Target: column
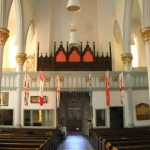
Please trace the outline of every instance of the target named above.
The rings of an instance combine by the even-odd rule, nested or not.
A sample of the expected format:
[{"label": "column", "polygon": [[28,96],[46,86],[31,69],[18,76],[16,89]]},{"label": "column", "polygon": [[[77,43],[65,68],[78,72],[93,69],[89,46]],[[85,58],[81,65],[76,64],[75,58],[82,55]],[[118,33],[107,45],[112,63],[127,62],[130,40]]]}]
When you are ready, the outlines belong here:
[{"label": "column", "polygon": [[[141,36],[144,42],[146,51],[147,62],[147,66],[148,80],[148,84],[150,88],[150,26],[149,27],[145,27],[141,29]],[[150,98],[150,89],[149,90],[149,96]],[[149,98],[149,103],[150,103],[150,99]]]},{"label": "column", "polygon": [[147,62],[147,69],[148,77],[149,93],[149,104],[150,102],[150,0],[144,0],[142,1],[142,5],[143,9],[142,7],[143,14],[142,17],[143,15],[142,22],[142,29],[140,30],[141,34],[141,36],[145,45],[146,54]]},{"label": "column", "polygon": [[23,66],[26,59],[26,54],[22,53],[17,53],[16,56],[16,61],[17,63],[16,70],[18,73],[16,79],[16,88],[17,86],[16,95],[16,104],[17,108],[15,110],[15,115],[14,122],[15,122],[14,126],[17,128],[19,128],[23,126],[21,123],[22,110],[21,99],[22,101],[21,94],[22,90],[20,89],[22,89],[22,85],[24,78],[24,76],[22,76]]},{"label": "column", "polygon": [[123,60],[124,70],[129,73],[127,74],[126,79],[127,77],[127,98],[128,102],[127,103],[128,105],[124,107],[127,107],[128,109],[127,115],[128,119],[128,127],[134,127],[133,112],[134,109],[133,108],[132,90],[132,84],[131,80],[132,82],[132,77],[130,73],[132,70],[132,61],[133,57],[131,53],[131,20],[132,12],[133,0],[125,0],[124,14],[123,31],[123,48],[124,52],[121,56],[122,62]]},{"label": "column", "polygon": [[127,104],[128,112],[127,110],[128,120],[128,127],[130,128],[134,127],[134,121],[133,117],[134,119],[133,114],[134,107],[132,97],[132,76],[129,72],[126,76],[127,82],[127,100],[128,100]]},{"label": "column", "polygon": [[123,35],[123,44],[124,54],[121,55],[122,60],[124,65],[124,70],[128,72],[130,72],[132,70],[131,65],[133,57],[131,53],[131,22],[132,10],[133,0],[126,0],[125,2],[124,17]]},{"label": "column", "polygon": [[1,85],[2,71],[3,55],[3,52],[5,43],[7,40],[9,36],[9,30],[8,30],[4,28],[0,28],[0,94],[1,92]]}]

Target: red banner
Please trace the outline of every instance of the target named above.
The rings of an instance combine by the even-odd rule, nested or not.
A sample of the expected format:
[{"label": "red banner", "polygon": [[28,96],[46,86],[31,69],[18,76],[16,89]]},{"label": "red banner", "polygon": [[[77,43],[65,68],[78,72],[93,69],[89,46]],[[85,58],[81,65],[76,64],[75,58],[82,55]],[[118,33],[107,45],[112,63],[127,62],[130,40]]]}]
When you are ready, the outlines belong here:
[{"label": "red banner", "polygon": [[123,78],[123,73],[120,73],[119,77],[120,89],[120,102],[123,106],[124,98],[124,91]]},{"label": "red banner", "polygon": [[29,106],[28,105],[29,97],[29,78],[30,78],[28,74],[26,72],[25,77],[25,88],[24,86],[25,96],[24,101],[25,105]]},{"label": "red banner", "polygon": [[44,80],[44,75],[41,71],[40,73],[40,89],[39,96],[40,94],[39,98],[39,102],[41,106],[43,105],[44,97],[43,98],[43,94]]},{"label": "red banner", "polygon": [[109,72],[107,71],[105,75],[105,84],[106,98],[106,105],[109,106],[110,106],[110,95],[109,82]]},{"label": "red banner", "polygon": [[57,99],[57,107],[59,107],[60,103],[60,77],[58,75],[56,78],[56,83],[57,91],[56,89]]}]

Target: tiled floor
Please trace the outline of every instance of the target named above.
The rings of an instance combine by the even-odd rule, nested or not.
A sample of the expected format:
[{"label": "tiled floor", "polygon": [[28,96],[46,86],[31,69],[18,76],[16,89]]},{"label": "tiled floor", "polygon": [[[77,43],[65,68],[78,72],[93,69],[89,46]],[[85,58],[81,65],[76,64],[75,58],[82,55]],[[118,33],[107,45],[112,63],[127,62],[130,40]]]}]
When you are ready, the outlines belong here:
[{"label": "tiled floor", "polygon": [[87,138],[86,138],[82,135],[68,135],[66,139],[61,143],[58,149],[59,150],[93,150]]}]

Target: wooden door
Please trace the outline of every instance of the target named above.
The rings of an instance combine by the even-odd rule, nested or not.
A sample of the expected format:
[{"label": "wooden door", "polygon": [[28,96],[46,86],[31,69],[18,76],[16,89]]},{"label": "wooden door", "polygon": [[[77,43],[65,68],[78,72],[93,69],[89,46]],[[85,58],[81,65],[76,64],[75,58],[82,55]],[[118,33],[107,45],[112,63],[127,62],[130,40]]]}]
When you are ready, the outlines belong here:
[{"label": "wooden door", "polygon": [[67,117],[68,115],[67,120],[67,129],[70,131],[81,131],[82,127],[82,111],[80,107],[73,107],[71,108],[72,107],[68,108],[68,113]]}]

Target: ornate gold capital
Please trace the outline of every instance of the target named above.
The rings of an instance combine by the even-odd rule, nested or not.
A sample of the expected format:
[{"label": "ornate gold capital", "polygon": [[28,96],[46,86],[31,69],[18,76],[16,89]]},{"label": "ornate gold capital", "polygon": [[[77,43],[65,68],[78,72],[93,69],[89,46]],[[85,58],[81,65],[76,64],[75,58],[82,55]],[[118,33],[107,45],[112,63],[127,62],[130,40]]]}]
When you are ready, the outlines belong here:
[{"label": "ornate gold capital", "polygon": [[27,57],[26,58],[26,54],[22,53],[17,53],[16,56],[16,60],[17,64],[22,65],[23,65]]},{"label": "ornate gold capital", "polygon": [[144,28],[142,28],[141,31],[140,29],[142,40],[143,38],[144,44],[150,44],[150,27],[146,27]]},{"label": "ornate gold capital", "polygon": [[9,30],[4,28],[0,28],[0,43],[1,45],[5,45],[5,43],[7,40],[9,36]]},{"label": "ornate gold capital", "polygon": [[131,65],[133,57],[131,53],[124,53],[126,54],[122,54],[121,57],[124,65],[132,66]]}]

